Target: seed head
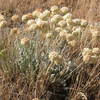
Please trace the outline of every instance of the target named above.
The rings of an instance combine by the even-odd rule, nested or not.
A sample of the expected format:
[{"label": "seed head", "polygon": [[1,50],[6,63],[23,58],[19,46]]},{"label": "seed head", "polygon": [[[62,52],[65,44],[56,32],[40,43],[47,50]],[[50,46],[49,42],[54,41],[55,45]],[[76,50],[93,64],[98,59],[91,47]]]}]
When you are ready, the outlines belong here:
[{"label": "seed head", "polygon": [[48,21],[44,21],[39,19],[40,20],[36,20],[38,21],[36,22],[38,27],[41,29],[47,28],[48,24]]},{"label": "seed head", "polygon": [[32,19],[27,21],[27,25],[29,25],[29,26],[36,23],[35,20]]},{"label": "seed head", "polygon": [[61,64],[62,62],[62,56],[57,53],[57,52],[54,51],[50,53],[49,56],[50,61],[55,63],[57,66],[57,64]]},{"label": "seed head", "polygon": [[90,61],[91,57],[90,55],[85,55],[83,56],[83,60],[85,63],[89,63],[91,60]]},{"label": "seed head", "polygon": [[31,13],[29,13],[27,14],[22,16],[22,21],[25,22],[30,19],[33,19],[33,17]]},{"label": "seed head", "polygon": [[40,14],[39,18],[43,20],[44,20],[50,16],[50,11],[49,10],[45,10],[44,12]]},{"label": "seed head", "polygon": [[46,36],[47,40],[48,39],[53,37],[53,33],[47,33]]},{"label": "seed head", "polygon": [[78,92],[76,96],[75,95],[75,100],[88,100],[85,94],[81,92]]},{"label": "seed head", "polygon": [[88,24],[87,20],[82,19],[81,21],[81,25],[82,27],[86,27]]},{"label": "seed head", "polygon": [[29,42],[29,38],[25,37],[26,38],[22,38],[21,41],[21,45],[28,46],[30,41]]},{"label": "seed head", "polygon": [[71,13],[67,13],[67,14],[63,16],[64,21],[65,20],[72,19],[72,14]]},{"label": "seed head", "polygon": [[73,28],[74,24],[72,19],[66,19],[67,24],[68,28],[70,26],[72,26]]},{"label": "seed head", "polygon": [[81,20],[79,19],[73,19],[74,26],[75,25],[80,25],[81,24]]},{"label": "seed head", "polygon": [[57,33],[61,32],[62,30],[62,28],[60,27],[56,27],[55,30]]},{"label": "seed head", "polygon": [[76,37],[81,35],[82,31],[80,30],[83,30],[79,27],[75,29],[72,33],[72,34],[76,36]]},{"label": "seed head", "polygon": [[1,21],[0,24],[0,28],[3,28],[7,26],[7,21]]},{"label": "seed head", "polygon": [[60,15],[54,15],[51,19],[51,23],[56,23],[60,21],[61,19],[62,21],[62,16]]},{"label": "seed head", "polygon": [[38,29],[38,25],[36,24],[31,24],[28,29],[30,31],[36,31],[34,30]]},{"label": "seed head", "polygon": [[87,55],[91,55],[90,56],[94,53],[92,53],[92,49],[88,48],[84,48],[82,54],[83,56]]},{"label": "seed head", "polygon": [[40,16],[41,12],[37,10],[35,10],[35,12],[34,10],[32,14],[33,18],[36,18]]},{"label": "seed head", "polygon": [[58,6],[52,6],[50,10],[53,12],[58,12],[59,10]]},{"label": "seed head", "polygon": [[100,49],[98,48],[93,48],[92,50],[93,54],[100,55]]},{"label": "seed head", "polygon": [[65,14],[69,12],[69,8],[67,7],[62,7],[60,10],[61,14]]},{"label": "seed head", "polygon": [[69,41],[68,44],[72,47],[76,47],[77,45],[77,41],[75,40],[71,40],[73,41]]},{"label": "seed head", "polygon": [[18,15],[13,15],[11,18],[12,21],[15,22],[19,22],[20,19]]},{"label": "seed head", "polygon": [[62,19],[59,23],[58,21],[58,26],[62,27],[66,27],[67,26],[67,22],[63,20]]}]

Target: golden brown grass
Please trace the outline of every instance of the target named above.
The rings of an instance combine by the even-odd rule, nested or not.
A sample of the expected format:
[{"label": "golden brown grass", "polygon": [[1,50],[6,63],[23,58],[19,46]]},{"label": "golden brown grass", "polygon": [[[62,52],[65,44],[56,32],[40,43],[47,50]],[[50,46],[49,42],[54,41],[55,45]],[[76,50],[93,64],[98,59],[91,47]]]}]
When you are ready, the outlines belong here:
[{"label": "golden brown grass", "polygon": [[[2,49],[6,49],[4,52],[5,56],[1,58],[0,59],[0,64],[3,71],[1,72],[0,73],[0,97],[4,100],[18,100],[16,99],[23,100],[33,100],[31,99],[35,96],[34,95],[38,97],[42,96],[42,94],[46,96],[48,97],[51,96],[51,99],[49,100],[57,100],[53,98],[55,97],[59,97],[59,99],[61,95],[56,94],[55,91],[63,91],[63,87],[62,85],[58,83],[50,84],[47,78],[49,77],[45,74],[46,73],[41,72],[45,70],[40,71],[40,76],[36,82],[35,85],[35,89],[34,87],[34,83],[32,80],[33,76],[32,78],[31,69],[28,69],[28,72],[31,72],[26,75],[22,74],[18,68],[16,67],[18,66],[14,66],[15,62],[14,62],[17,54],[15,55],[14,56],[15,50],[15,48],[13,48],[13,43],[16,38],[17,37],[9,37],[9,34],[10,30],[9,30],[6,32],[2,30],[1,29],[2,37],[0,39],[2,42],[2,44],[0,44],[0,52]],[[99,7],[100,1],[98,0],[51,0],[4,0],[0,0],[1,1],[0,6],[1,13],[8,15],[6,16],[11,16],[16,13],[21,15],[24,13],[26,13],[34,10],[35,9],[40,8],[44,9],[46,8],[50,8],[51,5],[60,5],[58,6],[66,5],[72,9],[73,14],[79,18],[85,18],[91,21],[96,21],[100,20],[99,15],[100,17],[99,10],[100,9]],[[69,94],[68,96],[68,100],[81,100],[82,96],[86,99],[82,99],[85,100],[88,98],[88,100],[99,100],[100,98],[100,63],[99,61],[97,65],[89,64],[83,64],[83,61],[82,64],[83,65],[79,65],[81,68],[80,69],[78,73],[74,73],[70,79],[66,82],[67,84],[70,88],[65,89],[68,90]],[[88,42],[83,39],[80,43],[80,47],[76,47],[75,49],[71,48],[70,49],[68,55],[66,52],[68,51],[64,51],[67,57],[65,58],[68,59],[73,59],[79,63],[77,64],[80,64],[80,62],[82,59],[79,54],[78,57],[77,54],[79,53],[80,49],[84,48]],[[9,27],[10,29],[13,27],[21,27],[11,22],[10,23]],[[100,47],[100,44],[94,44],[93,47],[97,47],[96,46]],[[21,32],[22,33],[27,33],[27,31],[22,29]],[[44,62],[40,65],[44,67],[45,66]],[[45,94],[45,92],[46,90],[48,90],[50,91]],[[90,42],[88,46],[91,47],[91,43]],[[88,28],[87,28],[85,32],[88,32]],[[77,79],[75,79],[75,76],[77,76]],[[34,94],[34,89],[35,91],[36,94]],[[45,99],[48,100],[48,99],[49,98]],[[9,59],[9,63],[8,61]],[[6,69],[6,73],[5,71]],[[70,85],[71,83],[71,87]]]},{"label": "golden brown grass", "polygon": [[60,6],[65,5],[72,8],[72,10],[75,16],[77,16],[83,18],[87,18],[89,20],[96,21],[100,21],[100,11],[99,13],[100,7],[100,0],[0,0],[0,10],[4,11],[8,13],[18,13],[22,14],[35,9],[40,8],[44,9],[45,8],[50,8],[50,6],[54,5],[58,5]]}]

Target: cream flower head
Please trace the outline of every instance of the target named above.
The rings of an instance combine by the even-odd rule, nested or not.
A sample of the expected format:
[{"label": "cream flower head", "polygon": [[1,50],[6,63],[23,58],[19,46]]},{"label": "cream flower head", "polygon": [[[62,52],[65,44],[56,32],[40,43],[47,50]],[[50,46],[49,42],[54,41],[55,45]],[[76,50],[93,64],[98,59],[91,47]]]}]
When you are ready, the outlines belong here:
[{"label": "cream flower head", "polygon": [[77,19],[73,19],[74,26],[75,25],[80,25],[81,23],[81,19],[75,18]]},{"label": "cream flower head", "polygon": [[51,23],[56,23],[62,20],[63,19],[61,15],[57,14],[58,15],[54,15],[51,19]]},{"label": "cream flower head", "polygon": [[84,48],[82,54],[83,56],[87,55],[91,55],[90,56],[94,53],[92,53],[92,49],[88,48]]},{"label": "cream flower head", "polygon": [[55,30],[55,32],[59,33],[60,32],[63,30],[61,27],[56,27]]},{"label": "cream flower head", "polygon": [[7,26],[7,21],[3,20],[5,21],[1,21],[0,24],[0,28],[3,28]]},{"label": "cream flower head", "polygon": [[82,34],[82,30],[81,27],[79,27],[75,29],[72,33],[72,34],[76,36],[76,37],[81,35]]},{"label": "cream flower head", "polygon": [[62,20],[58,22],[58,26],[62,27],[66,27],[67,26],[67,22],[63,20]]},{"label": "cream flower head", "polygon": [[62,7],[60,10],[61,14],[65,14],[69,12],[69,8],[67,7]]},{"label": "cream flower head", "polygon": [[75,40],[71,40],[73,41],[69,41],[68,44],[72,47],[76,47],[77,45],[77,41]]},{"label": "cream flower head", "polygon": [[88,24],[87,20],[83,19],[81,21],[81,25],[82,27],[86,27]]},{"label": "cream flower head", "polygon": [[59,53],[54,51],[49,53],[49,57],[50,61],[55,63],[57,66],[57,64],[61,64],[62,62],[62,56],[58,54]]},{"label": "cream flower head", "polygon": [[100,52],[98,48],[88,49],[90,48],[84,48],[82,53],[83,59],[83,60],[85,63],[89,63],[93,64],[96,63],[99,57]]},{"label": "cream flower head", "polygon": [[31,19],[33,19],[33,15],[30,13],[26,14],[22,16],[22,21],[25,22]]},{"label": "cream flower head", "polygon": [[34,30],[38,29],[38,25],[36,24],[31,24],[28,29],[30,31],[36,31]]},{"label": "cream flower head", "polygon": [[46,28],[48,25],[48,21],[44,21],[40,19],[39,18],[36,22],[37,26],[42,29]]},{"label": "cream flower head", "polygon": [[29,25],[29,26],[36,23],[34,19],[29,20],[27,21],[27,25]]},{"label": "cream flower head", "polygon": [[53,37],[53,33],[47,33],[46,36],[47,39],[49,39]]},{"label": "cream flower head", "polygon": [[36,10],[35,11],[34,10],[32,14],[33,18],[39,17],[41,13],[40,11]]},{"label": "cream flower head", "polygon": [[39,18],[43,20],[44,20],[50,16],[50,11],[49,10],[45,10],[44,12],[39,15]]},{"label": "cream flower head", "polygon": [[56,6],[52,6],[50,10],[53,12],[55,12],[59,11],[59,10],[58,6],[54,5]]},{"label": "cream flower head", "polygon": [[30,41],[29,38],[25,37],[26,38],[22,38],[21,41],[21,45],[28,46]]},{"label": "cream flower head", "polygon": [[100,48],[93,48],[92,50],[93,54],[100,55]]},{"label": "cream flower head", "polygon": [[74,100],[88,100],[85,94],[81,92],[78,92],[74,98],[76,99]]},{"label": "cream flower head", "polygon": [[83,56],[83,60],[85,63],[89,63],[91,58],[91,56],[89,55],[85,55]]},{"label": "cream flower head", "polygon": [[18,15],[13,15],[11,18],[12,21],[15,22],[19,22],[20,19]]},{"label": "cream flower head", "polygon": [[71,13],[67,13],[67,14],[63,16],[64,21],[65,20],[72,19],[72,14]]}]

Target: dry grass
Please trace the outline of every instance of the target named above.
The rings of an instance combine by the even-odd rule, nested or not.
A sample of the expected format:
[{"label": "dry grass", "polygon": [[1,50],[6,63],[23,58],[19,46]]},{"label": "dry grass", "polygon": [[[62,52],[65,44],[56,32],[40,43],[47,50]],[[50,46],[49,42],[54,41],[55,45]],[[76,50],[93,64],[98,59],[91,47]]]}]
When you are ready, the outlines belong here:
[{"label": "dry grass", "polygon": [[[99,100],[100,98],[100,61],[99,61],[95,64],[85,64],[82,60],[82,56],[80,53],[84,47],[92,47],[90,48],[96,47],[100,47],[100,44],[91,41],[91,36],[90,38],[87,34],[87,38],[83,36],[82,40],[78,41],[78,46],[74,48],[72,47],[68,47],[60,42],[56,46],[56,42],[60,40],[52,41],[52,43],[48,46],[52,47],[50,49],[56,50],[60,45],[64,45],[63,47],[61,46],[62,50],[61,53],[65,58],[65,62],[72,60],[76,62],[79,69],[74,72],[76,73],[72,73],[70,78],[66,79],[66,86],[65,86],[59,82],[60,78],[56,78],[58,79],[53,84],[50,78],[50,74],[47,73],[48,69],[45,69],[45,66],[54,66],[53,64],[49,65],[50,61],[44,59],[40,56],[41,52],[45,52],[46,57],[48,52],[49,51],[47,47],[45,47],[46,44],[44,40],[43,41],[41,37],[39,42],[38,40],[40,39],[32,35],[31,35],[27,29],[27,25],[24,25],[23,21],[16,24],[11,21],[11,16],[16,13],[17,14],[22,15],[25,13],[33,11],[35,9],[42,8],[43,11],[46,8],[50,8],[50,6],[55,5],[59,5],[60,7],[65,5],[72,9],[72,10],[74,17],[83,18],[84,18],[92,22],[100,21],[99,15],[100,17],[99,9],[100,11],[100,5],[99,7],[100,1],[98,0],[47,0],[0,0],[1,1],[0,6],[1,13],[8,17],[6,18],[9,22],[8,28],[4,30],[0,30],[0,41],[2,41],[0,44],[0,53],[2,49],[3,51],[3,57],[1,54],[0,59],[0,89],[0,99],[3,100],[33,100],[31,99],[38,96],[39,100],[44,100],[44,99],[41,98],[45,98],[45,100],[64,100],[65,99],[61,99],[66,97],[66,99],[65,100]],[[35,53],[37,54],[36,58],[38,63],[36,66],[41,66],[44,68],[36,69],[35,73],[33,73],[31,68],[29,67],[26,72],[26,70],[23,71],[16,62],[16,60],[19,54],[18,50],[17,45],[14,44],[17,39],[17,37],[15,36],[10,36],[10,30],[14,27],[18,27],[21,31],[20,37],[18,34],[18,41],[24,36],[26,36],[29,38],[34,37],[32,38],[37,44],[37,48],[34,49],[38,50]],[[87,27],[84,32],[86,34],[90,33],[89,28],[90,27]],[[25,67],[25,64],[20,66]]]},{"label": "dry grass", "polygon": [[22,14],[35,9],[40,8],[45,9],[43,8],[48,8],[53,5],[60,5],[58,6],[64,5],[69,7],[73,9],[72,10],[75,16],[82,18],[85,18],[91,21],[100,21],[100,11],[99,13],[100,7],[100,0],[0,0],[0,9],[3,11],[7,11],[7,13],[18,13]]}]

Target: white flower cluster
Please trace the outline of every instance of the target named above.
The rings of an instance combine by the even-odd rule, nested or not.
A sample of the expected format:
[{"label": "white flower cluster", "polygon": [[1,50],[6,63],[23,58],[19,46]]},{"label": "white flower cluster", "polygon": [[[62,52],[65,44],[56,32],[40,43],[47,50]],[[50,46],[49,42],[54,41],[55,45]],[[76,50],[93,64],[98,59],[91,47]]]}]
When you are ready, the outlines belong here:
[{"label": "white flower cluster", "polygon": [[100,48],[94,48],[92,49],[88,48],[84,48],[82,53],[83,59],[84,62],[87,63],[96,63],[97,61],[100,57]]},{"label": "white flower cluster", "polygon": [[54,51],[49,53],[49,57],[50,61],[55,63],[57,66],[57,64],[61,64],[62,62],[62,56],[58,54],[59,53]]},{"label": "white flower cluster", "polygon": [[[22,16],[22,21],[25,22],[28,27],[29,31],[32,32],[41,33],[41,34],[44,40],[45,39],[52,39],[54,35],[57,35],[60,39],[65,40],[68,44],[68,45],[72,47],[76,47],[77,46],[77,42],[79,42],[76,40],[80,39],[83,30],[81,29],[85,29],[87,27],[88,23],[87,21],[83,19],[73,18],[72,13],[70,13],[70,11],[68,7],[64,7],[60,8],[57,6],[52,6],[50,10],[47,9],[42,12],[40,10],[36,10],[31,13],[26,14]],[[56,52],[51,52],[49,55],[50,61],[55,63],[56,64],[61,63],[62,59],[62,57]],[[24,44],[26,44],[27,39],[23,39],[21,43]]]},{"label": "white flower cluster", "polygon": [[25,37],[21,39],[21,45],[28,46],[29,46],[30,41],[29,38]]},{"label": "white flower cluster", "polygon": [[12,21],[15,22],[19,22],[20,20],[19,15],[13,15],[11,18]]},{"label": "white flower cluster", "polygon": [[77,19],[73,18],[72,14],[70,13],[68,8],[66,7],[59,8],[58,6],[52,6],[50,10],[45,10],[42,12],[38,10],[36,10],[31,13],[26,14],[22,16],[22,21],[27,23],[29,31],[34,31],[38,30],[42,31],[43,35],[44,35],[45,32],[45,38],[51,38],[54,33],[58,33],[59,37],[63,39],[66,39],[69,45],[73,47],[75,47],[77,43],[77,38],[79,39],[81,37],[82,33],[82,29],[86,27],[88,24],[88,22],[86,20],[82,19]]},{"label": "white flower cluster", "polygon": [[25,22],[29,20],[34,18],[32,15],[32,13],[29,13],[22,16],[22,21]]}]

